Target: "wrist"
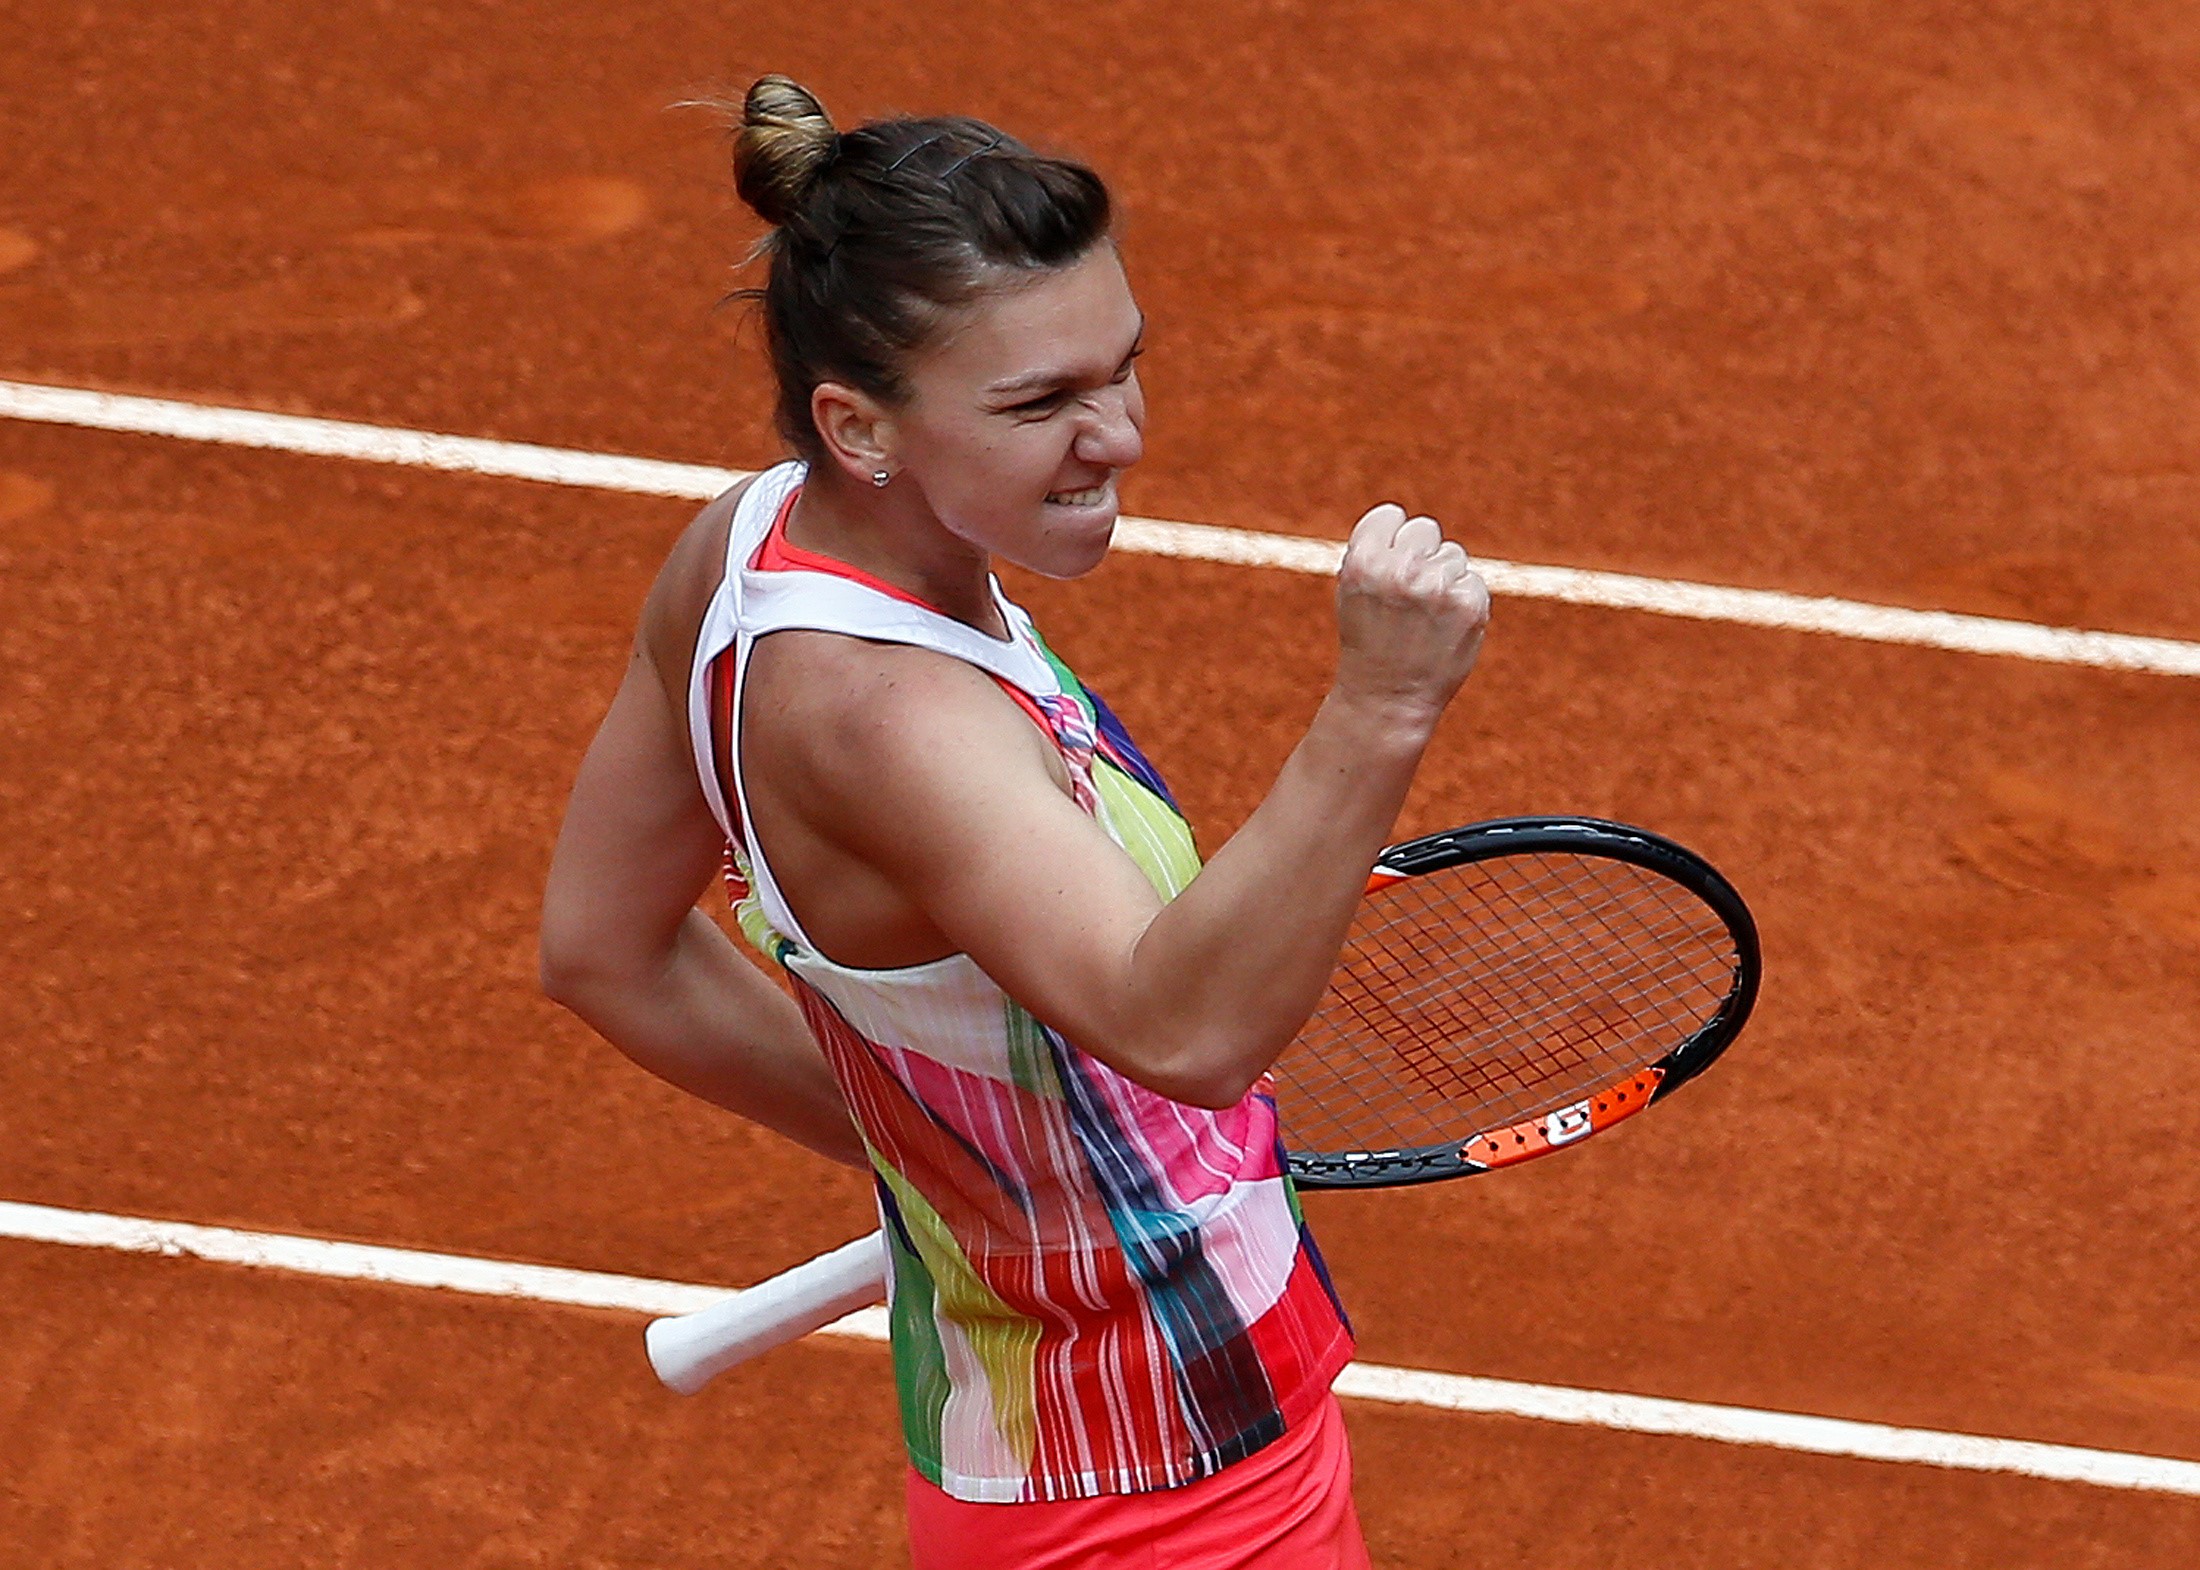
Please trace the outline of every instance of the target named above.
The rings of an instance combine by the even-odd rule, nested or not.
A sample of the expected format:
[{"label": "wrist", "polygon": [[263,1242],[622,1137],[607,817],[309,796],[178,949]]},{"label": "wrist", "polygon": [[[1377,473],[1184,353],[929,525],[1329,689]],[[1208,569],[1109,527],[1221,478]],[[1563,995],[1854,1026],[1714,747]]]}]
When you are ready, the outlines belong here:
[{"label": "wrist", "polygon": [[1353,744],[1381,755],[1418,756],[1430,743],[1445,706],[1398,692],[1383,694],[1360,692],[1342,686],[1333,688],[1324,698],[1318,719],[1351,738]]}]

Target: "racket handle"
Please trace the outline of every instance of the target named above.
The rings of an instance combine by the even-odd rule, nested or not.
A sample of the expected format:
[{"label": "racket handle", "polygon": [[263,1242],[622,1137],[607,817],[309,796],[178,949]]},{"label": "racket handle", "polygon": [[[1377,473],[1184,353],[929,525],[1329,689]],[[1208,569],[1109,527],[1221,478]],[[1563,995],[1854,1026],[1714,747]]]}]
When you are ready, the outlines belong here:
[{"label": "racket handle", "polygon": [[645,1339],[650,1362],[661,1382],[682,1395],[693,1394],[724,1370],[805,1335],[886,1296],[886,1254],[882,1232],[873,1232],[694,1313],[657,1318],[646,1328]]}]

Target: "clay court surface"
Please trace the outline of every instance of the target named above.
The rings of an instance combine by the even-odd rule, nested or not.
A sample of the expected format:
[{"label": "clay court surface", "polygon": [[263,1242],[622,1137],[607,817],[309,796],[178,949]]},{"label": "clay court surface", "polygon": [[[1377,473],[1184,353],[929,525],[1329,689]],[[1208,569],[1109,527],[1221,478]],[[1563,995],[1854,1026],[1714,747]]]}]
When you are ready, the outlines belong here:
[{"label": "clay court surface", "polygon": [[[1094,161],[1117,187],[1133,279],[1151,319],[1149,455],[1127,492],[1136,513],[1335,538],[1375,498],[1433,510],[1485,555],[2200,640],[2200,22],[2189,4],[1343,4],[798,6],[196,7],[0,4],[0,377],[750,468],[775,458],[756,343],[716,302],[752,235],[705,118],[669,103],[774,68],[797,74],[845,121],[890,108],[967,110]],[[1768,977],[1751,1031],[1700,1088],[1582,1153],[1470,1184],[1308,1202],[1371,1362],[2199,1460],[2200,682],[1501,599],[1484,659],[1415,789],[1404,832],[1518,811],[1586,811],[1651,825],[1703,850],[1752,898]],[[533,914],[566,786],[618,677],[639,596],[692,505],[0,420],[0,1198],[704,1282],[748,1283],[870,1226],[864,1183],[655,1085],[536,993]],[[882,1567],[901,1563],[900,1467],[883,1349],[812,1340],[680,1401],[649,1379],[633,1317],[17,1242],[0,1244],[0,1565],[252,1570],[331,1565]],[[2188,1566],[2200,1562],[2200,1499],[1353,1402],[1361,1510],[1382,1567]],[[1324,689],[1332,634],[1324,583],[1275,571],[1121,556],[1081,584],[1009,583],[1170,776],[1210,849],[1254,806]]]}]

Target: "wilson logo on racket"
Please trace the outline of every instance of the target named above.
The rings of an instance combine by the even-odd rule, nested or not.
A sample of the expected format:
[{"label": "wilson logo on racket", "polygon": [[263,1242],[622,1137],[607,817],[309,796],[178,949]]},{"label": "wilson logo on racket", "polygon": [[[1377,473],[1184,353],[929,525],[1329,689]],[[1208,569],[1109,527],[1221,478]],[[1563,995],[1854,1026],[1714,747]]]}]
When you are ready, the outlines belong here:
[{"label": "wilson logo on racket", "polygon": [[1544,1131],[1547,1142],[1555,1146],[1567,1143],[1592,1131],[1589,1104],[1584,1102],[1551,1114],[1544,1120]]}]

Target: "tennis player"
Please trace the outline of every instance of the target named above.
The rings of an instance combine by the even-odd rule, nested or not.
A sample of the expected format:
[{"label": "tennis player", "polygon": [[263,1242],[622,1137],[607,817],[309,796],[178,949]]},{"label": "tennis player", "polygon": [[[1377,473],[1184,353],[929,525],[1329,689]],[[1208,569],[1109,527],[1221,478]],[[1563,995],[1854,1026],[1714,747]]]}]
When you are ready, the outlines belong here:
[{"label": "tennis player", "polygon": [[[1169,790],[1100,698],[1076,679],[991,576],[994,557],[1057,579],[1088,573],[1108,551],[1122,475],[1142,456],[1141,317],[1112,237],[1109,193],[1092,172],[966,118],[894,118],[838,133],[811,93],[769,76],[748,90],[733,154],[739,193],[772,228],[761,303],[784,437],[797,455],[710,504],[679,540],[646,602],[629,672],[580,770],[549,879],[542,937],[544,986],[646,1069],[873,1175],[890,1256],[893,1353],[907,1448],[910,1537],[919,1570],[1365,1567],[1333,1379],[1351,1352],[1350,1333],[1285,1173],[1268,1068],[1318,1003],[1366,878],[1440,715],[1473,666],[1487,616],[1487,589],[1433,521],[1379,505],[1353,528],[1338,584],[1339,650],[1333,687],[1261,806],[1203,869]],[[792,1004],[694,906],[724,862],[744,934],[791,979]]]}]

